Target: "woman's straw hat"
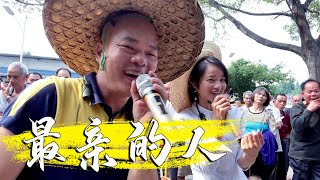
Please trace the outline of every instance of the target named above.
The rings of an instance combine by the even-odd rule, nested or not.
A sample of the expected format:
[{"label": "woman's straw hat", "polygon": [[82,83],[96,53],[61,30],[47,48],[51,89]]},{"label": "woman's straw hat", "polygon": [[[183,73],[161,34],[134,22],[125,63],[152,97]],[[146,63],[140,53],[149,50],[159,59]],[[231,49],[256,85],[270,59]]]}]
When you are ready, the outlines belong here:
[{"label": "woman's straw hat", "polygon": [[[188,91],[188,87],[189,83],[188,83],[191,71],[196,63],[191,67],[191,68],[182,75],[170,83],[170,89],[169,91],[170,101],[172,105],[176,112],[180,112],[188,107],[192,105],[193,100],[189,99]],[[220,50],[219,46],[214,43],[210,41],[206,41],[204,44],[203,48],[200,55],[196,58],[196,61],[204,57],[212,56],[220,60],[222,60],[221,50]]]},{"label": "woman's straw hat", "polygon": [[154,19],[154,23],[159,37],[159,49],[158,67],[156,72],[159,78],[166,82],[174,79],[190,68],[193,64],[195,58],[200,54],[204,39],[204,18],[200,7],[197,1],[193,0],[45,0],[43,15],[45,32],[53,48],[60,57],[67,65],[78,73],[82,75],[98,70],[98,64],[95,60],[96,45],[100,38],[100,28],[110,13],[121,10],[131,10],[139,12]]}]

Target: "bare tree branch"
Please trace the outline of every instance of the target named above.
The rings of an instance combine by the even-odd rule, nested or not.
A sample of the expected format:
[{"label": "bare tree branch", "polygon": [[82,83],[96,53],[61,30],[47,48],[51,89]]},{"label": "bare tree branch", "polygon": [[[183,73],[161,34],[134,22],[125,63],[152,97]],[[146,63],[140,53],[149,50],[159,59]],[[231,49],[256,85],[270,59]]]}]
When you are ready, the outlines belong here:
[{"label": "bare tree branch", "polygon": [[227,12],[214,0],[209,0],[209,4],[211,5],[217,9],[231,22],[243,33],[247,36],[259,43],[269,47],[274,48],[290,51],[297,54],[297,55],[302,56],[301,48],[300,47],[295,45],[277,42],[269,40],[258,35],[250,30],[239,21],[237,20]]},{"label": "bare tree branch", "polygon": [[[246,11],[236,8],[223,4],[220,3],[216,1],[214,2],[217,3],[219,6],[229,9],[240,12],[244,14],[256,16],[286,16],[291,17],[291,14],[283,12],[279,12],[267,13],[254,13]],[[209,2],[210,4],[210,0],[209,0]]]},{"label": "bare tree branch", "polygon": [[33,5],[38,6],[42,6],[45,4],[41,3],[38,1],[36,2],[38,2],[40,3],[29,3],[22,0],[15,0],[16,2],[21,3],[27,5]]},{"label": "bare tree branch", "polygon": [[295,19],[294,19],[297,26],[301,41],[302,48],[303,47],[311,47],[316,45],[315,42],[315,40],[312,35],[309,24],[305,15],[304,6],[303,4],[300,4],[300,1],[294,0],[288,0],[289,3],[292,9],[292,14],[294,15]]}]

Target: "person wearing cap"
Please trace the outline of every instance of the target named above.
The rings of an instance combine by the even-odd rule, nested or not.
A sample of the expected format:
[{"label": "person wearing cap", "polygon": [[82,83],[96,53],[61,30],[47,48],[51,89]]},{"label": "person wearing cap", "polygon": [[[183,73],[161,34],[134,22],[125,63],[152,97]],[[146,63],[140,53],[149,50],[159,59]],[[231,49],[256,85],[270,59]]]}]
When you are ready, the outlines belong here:
[{"label": "person wearing cap", "polygon": [[[142,1],[130,0],[122,1],[106,0],[102,1],[88,0],[83,1],[69,0],[45,0],[43,14],[45,32],[53,48],[63,61],[72,69],[78,73],[85,76],[84,78],[65,78],[51,77],[35,83],[24,91],[15,102],[10,105],[0,122],[0,137],[18,134],[31,130],[31,123],[29,119],[39,120],[45,117],[52,117],[55,121],[54,127],[75,125],[81,123],[90,124],[89,117],[97,117],[102,120],[112,123],[117,120],[123,120],[116,123],[129,123],[129,121],[141,121],[148,122],[152,117],[149,109],[143,99],[139,96],[135,81],[138,75],[147,73],[152,76],[151,81],[155,90],[166,100],[166,93],[161,80],[165,82],[170,81],[181,74],[193,64],[194,60],[200,53],[204,38],[204,18],[199,4],[192,0],[170,1]],[[1,179],[120,179],[152,180],[157,178],[156,170],[147,170],[100,168],[99,173],[92,170],[83,170],[79,167],[70,167],[46,166],[43,173],[39,167],[34,165],[30,168],[23,163],[12,162],[12,152],[6,151],[4,144],[0,141],[0,175]]]},{"label": "person wearing cap", "polygon": [[[173,116],[173,120],[190,120],[194,119],[203,120],[213,120],[240,119],[242,113],[235,107],[230,105],[230,101],[227,96],[228,78],[228,73],[226,68],[221,61],[221,52],[219,47],[215,44],[211,42],[205,42],[204,47],[194,66],[180,77],[172,81],[170,91],[169,90],[171,104],[176,112]],[[263,143],[262,133],[258,132],[243,137],[240,148],[235,136],[231,133],[215,139],[217,140],[226,141],[235,141],[229,146],[230,152],[218,160],[208,163],[195,164],[191,165],[192,174],[194,179],[203,179],[207,180],[211,179],[240,180],[246,178],[242,170],[248,169],[254,162],[264,142]],[[180,174],[178,169],[178,176],[184,176],[189,174]],[[181,172],[185,172],[186,167],[183,167]]]}]

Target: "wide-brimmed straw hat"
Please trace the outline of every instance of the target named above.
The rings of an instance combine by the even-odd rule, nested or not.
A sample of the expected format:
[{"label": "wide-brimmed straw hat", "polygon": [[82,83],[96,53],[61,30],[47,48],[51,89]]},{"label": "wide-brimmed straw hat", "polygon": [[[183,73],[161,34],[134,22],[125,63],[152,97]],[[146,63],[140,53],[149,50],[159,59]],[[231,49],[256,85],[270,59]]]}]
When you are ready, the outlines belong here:
[{"label": "wide-brimmed straw hat", "polygon": [[85,75],[90,72],[98,71],[98,64],[95,59],[96,45],[100,41],[101,31],[100,27],[111,13],[121,10],[130,10],[139,12],[153,19],[154,23],[159,39],[159,50],[158,67],[156,73],[160,79],[166,82],[174,79],[190,68],[193,64],[195,58],[200,54],[204,39],[204,18],[200,6],[196,0],[45,0],[43,15],[45,32],[53,48],[63,61],[72,69],[81,75]]},{"label": "wide-brimmed straw hat", "polygon": [[[186,108],[191,106],[193,101],[190,98],[188,94],[188,87],[189,83],[188,83],[192,69],[196,63],[191,67],[191,68],[182,75],[170,83],[170,89],[169,91],[170,101],[172,105],[176,112],[180,112]],[[196,62],[202,58],[212,56],[222,61],[222,57],[220,47],[213,42],[211,41],[206,41],[204,44],[203,48],[200,55],[196,58]]]}]

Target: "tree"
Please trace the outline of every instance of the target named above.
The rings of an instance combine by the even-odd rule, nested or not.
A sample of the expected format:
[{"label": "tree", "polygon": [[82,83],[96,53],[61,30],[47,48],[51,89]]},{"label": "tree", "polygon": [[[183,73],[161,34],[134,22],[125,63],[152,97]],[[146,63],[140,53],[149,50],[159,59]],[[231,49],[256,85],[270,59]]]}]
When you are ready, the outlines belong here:
[{"label": "tree", "polygon": [[[259,6],[260,3],[259,13],[243,10],[248,3],[244,0],[199,0],[203,6],[204,14],[218,22],[223,22],[224,19],[231,23],[238,28],[237,29],[250,38],[263,45],[273,48],[289,51],[299,55],[305,62],[309,70],[310,77],[320,81],[320,33],[315,33],[317,37],[313,37],[312,33],[320,30],[320,0],[307,0],[303,3],[299,0],[254,0],[249,2]],[[300,40],[301,46],[273,41],[265,38],[255,33],[244,25],[240,20],[235,18],[238,13],[253,16],[268,16],[276,18],[281,17],[285,17],[289,20],[289,24],[284,27],[291,36],[293,40]],[[263,7],[262,3],[269,5],[273,5],[274,9],[282,9],[274,12],[262,12]],[[218,10],[219,14],[213,11],[211,7]]]},{"label": "tree", "polygon": [[267,65],[259,63],[253,63],[249,61],[243,59],[239,59],[239,60],[232,62],[228,69],[229,75],[229,85],[235,93],[238,93],[240,97],[245,91],[249,90],[253,91],[256,87],[260,86],[264,86],[274,94],[274,90],[273,85],[293,81],[293,79],[290,73],[285,73],[281,72],[283,68],[283,64],[279,64],[272,68],[269,68]]},{"label": "tree", "polygon": [[292,80],[288,82],[284,82],[279,84],[275,84],[270,86],[270,91],[272,91],[274,95],[279,94],[289,94],[293,95],[301,93],[300,85],[297,83],[299,82],[295,82]]},{"label": "tree", "polygon": [[26,15],[29,14],[36,12],[41,12],[42,8],[42,7],[44,4],[44,0],[3,0],[4,3],[13,7],[18,11],[21,13],[22,12],[26,14]]},{"label": "tree", "polygon": [[23,55],[26,56],[32,56],[32,55],[31,51],[26,51],[28,52],[23,52]]}]

